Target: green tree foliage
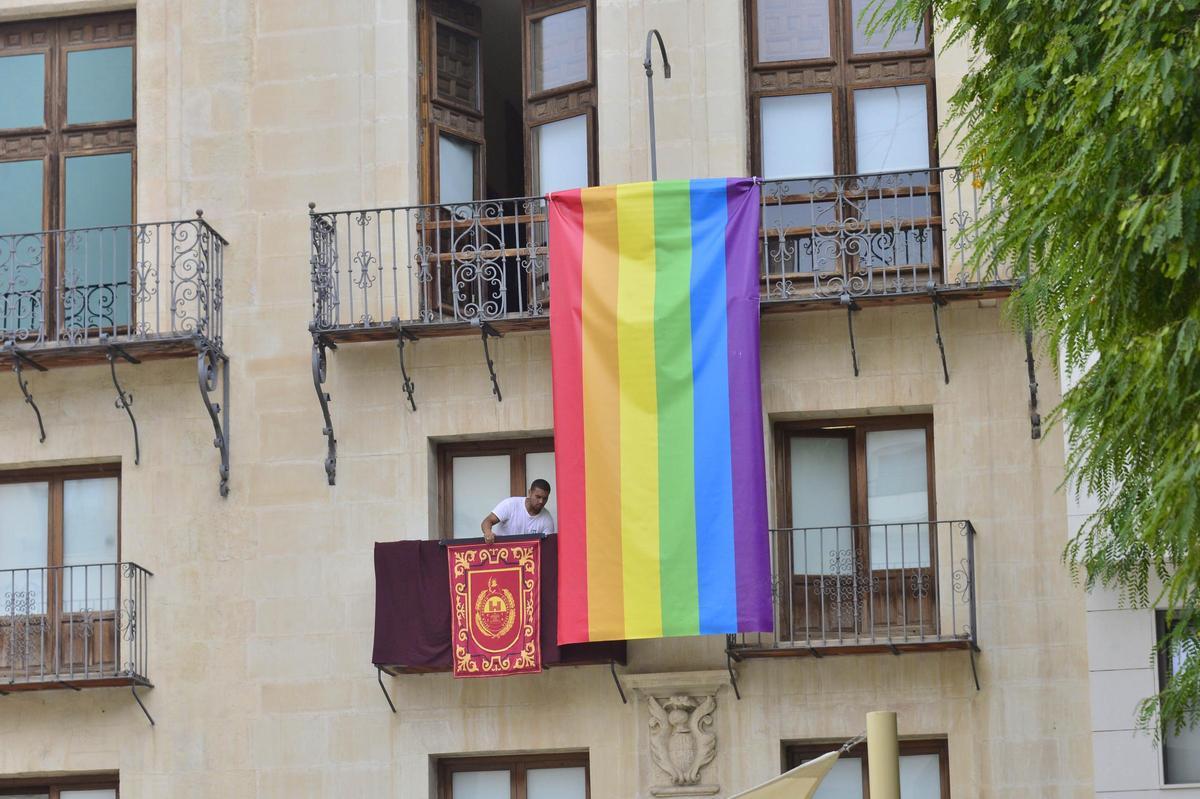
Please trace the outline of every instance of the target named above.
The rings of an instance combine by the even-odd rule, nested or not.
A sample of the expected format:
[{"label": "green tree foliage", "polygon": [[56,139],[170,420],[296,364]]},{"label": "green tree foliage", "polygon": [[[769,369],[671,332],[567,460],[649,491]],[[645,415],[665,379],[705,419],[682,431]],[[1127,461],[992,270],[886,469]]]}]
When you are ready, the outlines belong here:
[{"label": "green tree foliage", "polygon": [[[1050,418],[1064,424],[1070,447],[1068,482],[1096,495],[1101,505],[1067,547],[1066,557],[1082,574],[1085,585],[1117,587],[1130,603],[1162,602],[1177,609],[1167,647],[1199,655],[1195,630],[1200,629],[1200,0],[902,0],[888,13],[875,6],[873,24],[887,26],[934,13],[938,47],[966,44],[975,53],[969,71],[950,103],[952,131],[963,148],[962,164],[991,192],[1000,210],[979,224],[976,268],[989,271],[998,261],[1012,264],[1020,282],[1007,308],[1017,324],[1036,327],[1079,379]],[[1200,656],[1195,656],[1142,709],[1142,722],[1156,729],[1200,722]]]}]

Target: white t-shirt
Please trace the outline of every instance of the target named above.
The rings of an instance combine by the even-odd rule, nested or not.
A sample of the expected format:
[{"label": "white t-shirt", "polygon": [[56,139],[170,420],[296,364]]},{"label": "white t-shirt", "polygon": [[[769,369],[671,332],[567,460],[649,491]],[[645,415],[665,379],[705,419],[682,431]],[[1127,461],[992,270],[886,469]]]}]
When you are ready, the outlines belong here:
[{"label": "white t-shirt", "polygon": [[544,506],[536,516],[530,516],[525,506],[525,496],[515,496],[503,500],[491,512],[500,519],[500,523],[493,526],[493,531],[498,535],[545,534],[556,532],[554,518]]}]

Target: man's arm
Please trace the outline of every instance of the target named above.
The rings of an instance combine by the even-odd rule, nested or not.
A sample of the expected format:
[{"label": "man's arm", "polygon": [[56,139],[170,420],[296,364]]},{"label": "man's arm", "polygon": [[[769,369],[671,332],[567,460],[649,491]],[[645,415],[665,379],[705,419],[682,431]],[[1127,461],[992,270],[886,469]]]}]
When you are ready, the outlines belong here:
[{"label": "man's arm", "polygon": [[496,536],[492,528],[495,524],[500,523],[500,519],[493,511],[481,522],[481,527],[486,543],[490,544],[494,543]]}]

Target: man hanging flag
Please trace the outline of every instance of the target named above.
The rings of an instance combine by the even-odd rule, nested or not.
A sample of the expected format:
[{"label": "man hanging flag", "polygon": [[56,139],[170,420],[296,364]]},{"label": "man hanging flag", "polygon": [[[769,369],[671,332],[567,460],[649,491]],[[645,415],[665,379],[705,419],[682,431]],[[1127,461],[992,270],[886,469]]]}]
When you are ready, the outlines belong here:
[{"label": "man hanging flag", "polygon": [[711,179],[630,184],[556,192],[549,195],[551,334],[560,543],[559,643],[771,630],[772,624],[759,354],[758,185],[751,179]]}]

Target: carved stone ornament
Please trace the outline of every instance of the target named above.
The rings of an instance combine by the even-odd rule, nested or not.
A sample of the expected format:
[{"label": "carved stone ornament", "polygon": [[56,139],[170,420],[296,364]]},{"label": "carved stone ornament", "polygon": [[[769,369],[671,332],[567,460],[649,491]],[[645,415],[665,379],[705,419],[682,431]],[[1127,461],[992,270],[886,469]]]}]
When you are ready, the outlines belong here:
[{"label": "carved stone ornament", "polygon": [[719,702],[723,701],[721,691],[731,688],[734,671],[729,669],[698,671],[673,671],[621,674],[618,679],[622,688],[636,697],[636,736],[638,751],[638,798],[647,799],[658,797],[702,797],[720,794],[723,775],[728,770],[727,753],[718,753],[718,731],[722,729],[723,719],[717,716]]},{"label": "carved stone ornament", "polygon": [[716,704],[716,695],[693,696],[677,694],[660,701],[653,696],[647,696],[646,702],[649,713],[649,745],[652,762],[669,778],[669,784],[654,785],[650,791],[653,796],[703,796],[717,793],[720,786],[701,784],[701,770],[713,760],[716,753],[716,735],[711,731]]}]

